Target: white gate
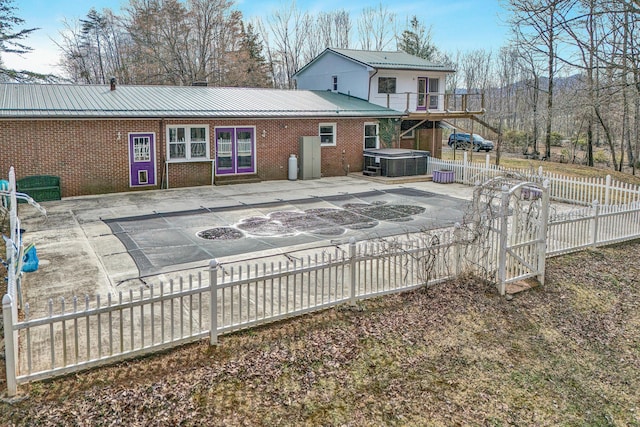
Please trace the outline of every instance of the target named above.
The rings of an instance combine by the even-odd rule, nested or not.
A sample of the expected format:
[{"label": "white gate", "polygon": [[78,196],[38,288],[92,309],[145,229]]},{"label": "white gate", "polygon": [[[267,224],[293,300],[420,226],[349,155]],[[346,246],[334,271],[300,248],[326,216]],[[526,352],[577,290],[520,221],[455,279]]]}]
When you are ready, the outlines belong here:
[{"label": "white gate", "polygon": [[545,265],[546,235],[549,210],[549,184],[546,180],[543,185],[531,182],[521,182],[510,187],[506,185],[502,186],[498,225],[499,239],[497,285],[501,295],[505,295],[508,284],[531,278],[536,278],[540,284],[544,284]]}]

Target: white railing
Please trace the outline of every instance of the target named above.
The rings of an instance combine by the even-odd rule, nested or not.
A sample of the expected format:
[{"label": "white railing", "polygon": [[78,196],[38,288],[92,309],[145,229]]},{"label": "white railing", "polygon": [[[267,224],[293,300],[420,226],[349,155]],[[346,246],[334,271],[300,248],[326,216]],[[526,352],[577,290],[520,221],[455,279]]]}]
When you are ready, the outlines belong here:
[{"label": "white railing", "polygon": [[462,152],[463,160],[443,160],[435,158],[429,158],[427,168],[427,174],[433,174],[433,170],[452,170],[455,174],[455,182],[467,185],[474,185],[502,175],[518,177],[525,181],[540,183],[548,179],[550,185],[550,196],[551,200],[589,206],[595,201],[604,206],[613,205],[627,205],[640,201],[640,186],[615,180],[609,174],[605,177],[591,177],[587,178],[569,177],[550,172],[545,172],[541,165],[537,170],[506,168],[490,164],[488,153],[482,162],[474,162],[468,161],[468,152]]}]

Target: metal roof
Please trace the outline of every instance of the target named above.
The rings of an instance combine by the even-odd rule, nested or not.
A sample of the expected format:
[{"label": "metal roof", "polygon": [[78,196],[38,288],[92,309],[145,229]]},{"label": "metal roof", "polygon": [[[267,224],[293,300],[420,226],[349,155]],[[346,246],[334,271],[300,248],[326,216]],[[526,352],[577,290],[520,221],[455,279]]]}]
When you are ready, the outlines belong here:
[{"label": "metal roof", "polygon": [[54,118],[58,117],[73,118],[180,118],[197,117],[230,118],[249,117],[253,118],[340,117],[400,117],[402,113],[372,104],[361,99],[326,91],[290,90],[188,86],[135,86],[119,85],[112,91],[108,85],[24,84],[9,83],[0,85],[0,118]]},{"label": "metal roof", "polygon": [[376,69],[392,69],[405,70],[428,71],[456,72],[451,66],[431,62],[419,57],[400,51],[372,51],[334,48],[328,48],[297,72],[299,74],[320,57],[330,52],[337,54],[362,64],[362,65]]}]

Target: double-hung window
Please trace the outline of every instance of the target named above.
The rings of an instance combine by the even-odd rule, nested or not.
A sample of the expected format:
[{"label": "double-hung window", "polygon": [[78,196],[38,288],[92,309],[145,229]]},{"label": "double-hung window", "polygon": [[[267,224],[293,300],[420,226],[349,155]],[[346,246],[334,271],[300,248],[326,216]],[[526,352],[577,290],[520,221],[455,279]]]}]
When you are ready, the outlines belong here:
[{"label": "double-hung window", "polygon": [[319,123],[319,134],[322,147],[323,146],[336,146],[336,123]]},{"label": "double-hung window", "polygon": [[208,125],[190,125],[188,126],[167,126],[167,132],[168,156],[169,160],[179,161],[200,160],[205,160],[209,159],[209,130]]},{"label": "double-hung window", "polygon": [[375,123],[368,122],[364,124],[364,149],[375,149],[379,148],[378,124]]}]

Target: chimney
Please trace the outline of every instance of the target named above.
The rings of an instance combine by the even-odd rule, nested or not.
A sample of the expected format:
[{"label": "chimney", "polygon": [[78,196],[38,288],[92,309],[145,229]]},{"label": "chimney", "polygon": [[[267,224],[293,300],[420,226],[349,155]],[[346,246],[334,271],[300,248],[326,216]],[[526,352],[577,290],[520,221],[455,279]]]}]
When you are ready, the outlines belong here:
[{"label": "chimney", "polygon": [[116,79],[115,77],[111,77],[110,80],[110,89],[111,91],[115,91],[116,89]]}]

